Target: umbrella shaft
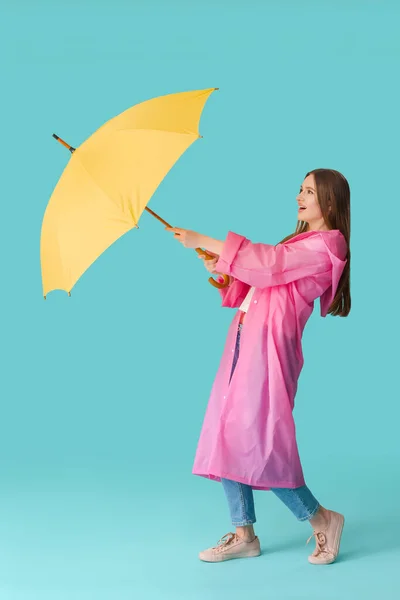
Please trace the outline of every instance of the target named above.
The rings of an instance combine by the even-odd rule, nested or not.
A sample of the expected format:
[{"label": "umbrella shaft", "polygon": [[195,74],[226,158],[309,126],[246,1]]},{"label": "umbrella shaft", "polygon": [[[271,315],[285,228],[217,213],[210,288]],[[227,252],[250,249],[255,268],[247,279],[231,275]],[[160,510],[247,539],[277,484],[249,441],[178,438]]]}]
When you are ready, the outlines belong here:
[{"label": "umbrella shaft", "polygon": [[150,208],[146,207],[145,206],[145,210],[146,210],[162,223],[167,227],[173,227],[163,219],[153,211]]}]

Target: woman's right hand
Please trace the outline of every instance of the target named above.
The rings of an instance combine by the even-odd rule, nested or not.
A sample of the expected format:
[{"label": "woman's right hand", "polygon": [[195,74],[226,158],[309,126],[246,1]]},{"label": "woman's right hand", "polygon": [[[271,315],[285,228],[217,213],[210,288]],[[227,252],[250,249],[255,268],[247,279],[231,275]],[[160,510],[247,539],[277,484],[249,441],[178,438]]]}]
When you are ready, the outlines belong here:
[{"label": "woman's right hand", "polygon": [[199,255],[199,258],[203,260],[204,265],[208,272],[212,274],[222,275],[222,273],[218,273],[215,269],[215,267],[219,259],[219,255],[213,253],[207,250],[207,254],[213,257],[212,259],[208,259],[203,255]]},{"label": "woman's right hand", "polygon": [[[207,254],[213,258],[208,258],[202,254],[199,254],[198,257],[203,260],[204,265],[208,272],[213,275],[218,275],[224,277],[226,276],[222,273],[218,272],[215,268],[217,263],[219,259],[219,255],[211,252],[211,251],[206,250]],[[233,282],[233,278],[229,275],[229,281],[228,286]]]}]

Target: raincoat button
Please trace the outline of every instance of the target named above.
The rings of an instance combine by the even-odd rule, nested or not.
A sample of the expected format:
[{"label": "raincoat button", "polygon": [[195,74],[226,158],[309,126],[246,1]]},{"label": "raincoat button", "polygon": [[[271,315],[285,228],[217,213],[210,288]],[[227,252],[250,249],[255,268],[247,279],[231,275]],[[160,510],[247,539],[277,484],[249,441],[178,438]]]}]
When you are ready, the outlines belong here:
[{"label": "raincoat button", "polygon": [[254,303],[257,304],[257,300],[254,300]]}]

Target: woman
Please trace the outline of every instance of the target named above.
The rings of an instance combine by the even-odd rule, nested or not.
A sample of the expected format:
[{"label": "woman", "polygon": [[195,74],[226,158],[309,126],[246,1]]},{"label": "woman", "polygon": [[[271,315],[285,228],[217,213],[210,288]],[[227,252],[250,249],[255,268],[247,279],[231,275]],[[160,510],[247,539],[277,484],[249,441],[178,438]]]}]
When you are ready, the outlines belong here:
[{"label": "woman", "polygon": [[230,275],[229,287],[220,290],[223,306],[238,309],[229,330],[226,344],[210,397],[197,449],[193,470],[194,474],[222,482],[236,531],[223,536],[217,545],[199,553],[200,560],[213,562],[260,555],[260,543],[253,526],[256,521],[252,489],[270,490],[288,506],[298,520],[310,522],[317,545],[309,560],[313,564],[329,564],[335,561],[338,555],[344,520],[340,513],[322,507],[306,485],[298,452],[293,412],[298,379],[304,363],[301,340],[304,328],[314,308],[314,301],[319,297],[321,315],[348,316],[351,307],[350,288],[350,189],[347,181],[337,170],[315,169],[306,175],[297,198],[299,207],[296,231],[276,245],[254,243],[230,231],[224,243],[183,228],[167,228],[187,248],[203,247],[215,256],[205,263],[209,272]]}]

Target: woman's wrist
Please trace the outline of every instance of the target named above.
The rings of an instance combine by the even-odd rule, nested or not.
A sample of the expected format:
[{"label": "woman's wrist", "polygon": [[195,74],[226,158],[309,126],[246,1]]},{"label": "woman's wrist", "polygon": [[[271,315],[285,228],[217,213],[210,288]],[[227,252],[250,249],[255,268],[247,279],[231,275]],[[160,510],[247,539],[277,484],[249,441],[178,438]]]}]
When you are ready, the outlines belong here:
[{"label": "woman's wrist", "polygon": [[199,238],[199,247],[201,247],[215,254],[216,254],[220,255],[223,249],[224,243],[223,241],[217,240],[208,236],[200,235]]}]

